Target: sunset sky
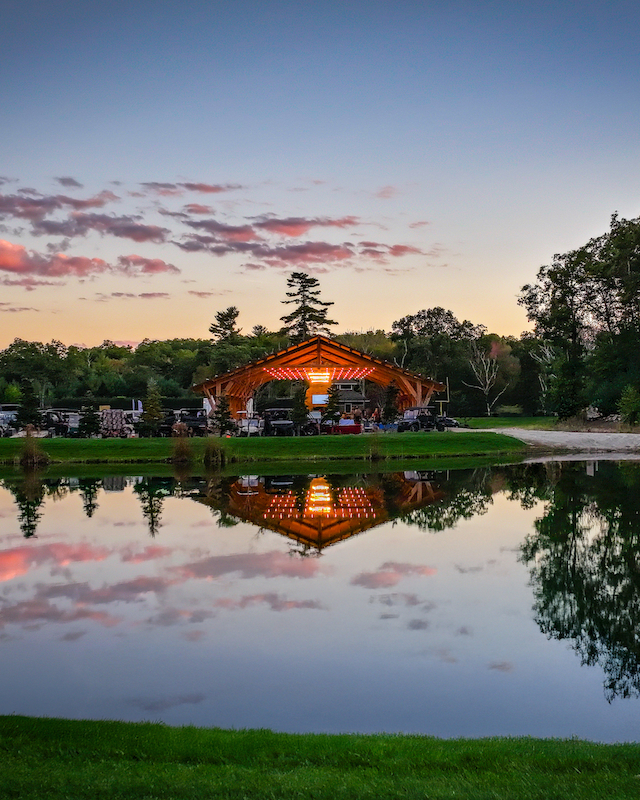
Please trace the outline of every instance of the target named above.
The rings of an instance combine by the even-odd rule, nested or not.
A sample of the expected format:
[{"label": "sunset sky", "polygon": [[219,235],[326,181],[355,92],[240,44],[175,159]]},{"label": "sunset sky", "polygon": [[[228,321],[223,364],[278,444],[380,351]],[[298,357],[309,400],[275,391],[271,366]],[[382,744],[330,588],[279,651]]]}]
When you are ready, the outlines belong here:
[{"label": "sunset sky", "polygon": [[516,295],[555,254],[576,247],[606,230],[613,211],[627,218],[639,216],[640,128],[640,6],[635,2],[516,2],[504,0],[294,2],[135,0],[95,3],[88,0],[1,0],[0,241],[0,348],[19,338],[92,345],[107,339],[135,343],[145,338],[206,337],[215,312],[236,304],[245,333],[258,324],[279,328],[287,277],[294,270],[316,275],[339,331],[391,328],[394,319],[440,305],[497,333],[517,335],[529,325]]}]

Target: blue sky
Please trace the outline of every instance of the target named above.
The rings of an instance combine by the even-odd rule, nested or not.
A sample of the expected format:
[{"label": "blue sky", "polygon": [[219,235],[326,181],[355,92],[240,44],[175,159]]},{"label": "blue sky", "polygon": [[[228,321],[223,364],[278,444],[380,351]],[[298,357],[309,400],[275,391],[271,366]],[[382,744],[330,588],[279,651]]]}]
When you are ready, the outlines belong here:
[{"label": "blue sky", "polygon": [[287,277],[294,270],[315,273],[341,330],[390,329],[393,320],[438,304],[497,333],[517,335],[528,326],[517,293],[556,252],[563,252],[606,230],[611,213],[638,216],[638,168],[640,164],[639,7],[635,3],[503,2],[161,2],[2,1],[3,47],[0,56],[2,175],[0,190],[0,347],[16,337],[94,344],[106,338],[135,342],[143,338],[204,337],[216,311],[236,304],[245,331],[257,324],[278,328]]}]

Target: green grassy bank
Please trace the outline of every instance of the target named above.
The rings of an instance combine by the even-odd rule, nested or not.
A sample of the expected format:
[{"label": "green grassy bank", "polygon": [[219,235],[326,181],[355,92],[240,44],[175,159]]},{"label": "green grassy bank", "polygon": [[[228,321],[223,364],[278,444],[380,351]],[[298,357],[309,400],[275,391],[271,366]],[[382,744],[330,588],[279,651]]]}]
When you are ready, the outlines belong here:
[{"label": "green grassy bank", "polygon": [[636,798],[640,790],[640,744],[605,745],[573,740],[505,739],[443,740],[420,736],[362,735],[301,735],[279,734],[264,730],[226,731],[217,729],[171,728],[160,724],[74,721],[0,716],[0,797],[23,798],[118,800],[123,798],[187,800],[193,798],[292,798],[382,800],[389,798],[464,798],[468,800],[499,800],[503,798],[558,800],[617,798]]},{"label": "green grassy bank", "polygon": [[[193,464],[202,464],[207,446],[214,442],[224,448],[227,462],[308,461],[354,460],[421,459],[466,456],[494,456],[523,453],[527,446],[512,438],[489,432],[459,432],[394,433],[305,437],[226,438],[188,439]],[[164,463],[172,459],[175,440],[165,438],[149,439],[59,439],[38,439],[41,447],[52,463],[62,464],[121,463]],[[0,439],[0,465],[11,466],[19,462],[24,439]]]}]

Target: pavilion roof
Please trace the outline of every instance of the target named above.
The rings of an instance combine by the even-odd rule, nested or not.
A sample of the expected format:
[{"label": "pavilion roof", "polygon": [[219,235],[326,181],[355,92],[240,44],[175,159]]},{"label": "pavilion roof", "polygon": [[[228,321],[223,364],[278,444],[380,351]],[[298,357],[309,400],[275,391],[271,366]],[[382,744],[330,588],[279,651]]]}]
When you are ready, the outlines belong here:
[{"label": "pavilion roof", "polygon": [[273,379],[282,379],[331,382],[364,378],[385,386],[395,380],[398,384],[402,394],[417,404],[434,392],[445,391],[445,385],[323,336],[317,335],[231,371],[215,376],[192,387],[193,391],[213,394],[226,393],[239,396],[247,396],[261,384]]}]

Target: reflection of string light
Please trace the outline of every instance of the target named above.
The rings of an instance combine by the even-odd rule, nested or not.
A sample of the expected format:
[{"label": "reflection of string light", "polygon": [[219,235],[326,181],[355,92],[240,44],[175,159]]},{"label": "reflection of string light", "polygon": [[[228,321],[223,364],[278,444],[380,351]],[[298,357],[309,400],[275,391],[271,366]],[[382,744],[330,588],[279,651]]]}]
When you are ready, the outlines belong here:
[{"label": "reflection of string light", "polygon": [[263,515],[263,519],[288,519],[297,518],[301,515],[296,506],[297,499],[295,494],[290,491],[283,495],[277,495],[273,497],[268,508]]},{"label": "reflection of string light", "polygon": [[291,491],[271,498],[270,505],[263,515],[264,520],[270,519],[274,520],[323,518],[327,520],[350,519],[374,520],[377,515],[365,489],[361,487],[345,487],[339,490],[337,498],[334,503],[332,487],[325,478],[314,478],[307,491],[305,505],[303,513],[299,508],[297,495]]},{"label": "reflection of string light", "polygon": [[362,487],[346,487],[341,490],[338,497],[338,514],[344,518],[370,518],[375,519],[376,515],[372,505],[365,491]]},{"label": "reflection of string light", "polygon": [[322,478],[314,478],[307,493],[307,498],[305,510],[305,516],[311,517],[318,516],[333,517],[334,511],[332,499],[331,488],[326,480]]}]

